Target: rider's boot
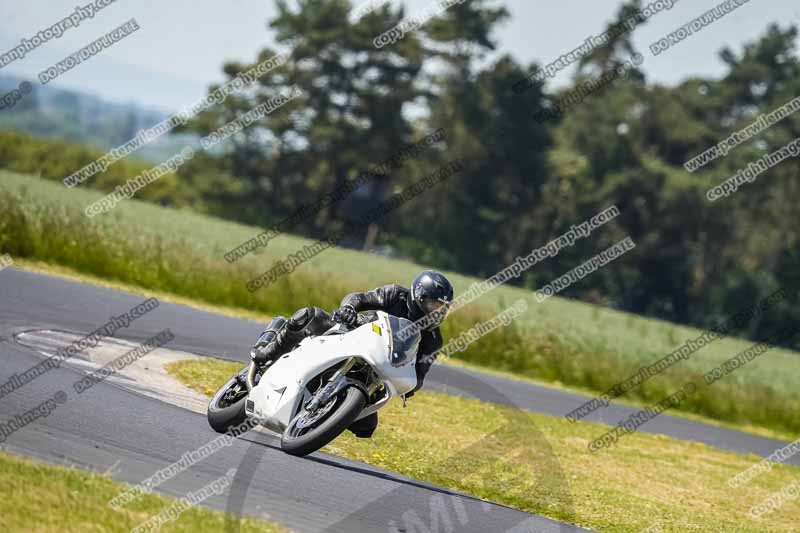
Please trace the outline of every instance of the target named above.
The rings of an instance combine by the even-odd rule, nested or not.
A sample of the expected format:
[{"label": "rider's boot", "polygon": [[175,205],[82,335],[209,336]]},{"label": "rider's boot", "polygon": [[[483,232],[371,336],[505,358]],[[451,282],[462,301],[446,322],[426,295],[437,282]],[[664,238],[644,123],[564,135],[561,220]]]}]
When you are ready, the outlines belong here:
[{"label": "rider's boot", "polygon": [[264,331],[259,336],[251,352],[252,359],[260,366],[277,359],[278,349],[282,342],[287,323],[286,318],[278,316],[274,318],[266,327]]},{"label": "rider's boot", "polygon": [[300,341],[309,336],[320,334],[331,325],[330,317],[321,308],[307,307],[299,310],[287,320],[283,317],[277,317],[268,324],[264,332],[260,335],[252,353],[253,358],[259,365],[263,365],[270,361],[274,361],[297,345]]}]

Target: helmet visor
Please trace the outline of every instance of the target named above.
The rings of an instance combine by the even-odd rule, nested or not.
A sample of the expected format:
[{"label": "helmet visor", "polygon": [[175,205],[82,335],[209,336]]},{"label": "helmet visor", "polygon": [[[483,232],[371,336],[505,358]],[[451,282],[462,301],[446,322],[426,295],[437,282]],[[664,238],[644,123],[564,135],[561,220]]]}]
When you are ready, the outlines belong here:
[{"label": "helmet visor", "polygon": [[425,314],[435,318],[435,325],[438,325],[442,323],[448,314],[450,309],[450,303],[443,299],[427,298],[423,298],[420,303],[420,307]]}]

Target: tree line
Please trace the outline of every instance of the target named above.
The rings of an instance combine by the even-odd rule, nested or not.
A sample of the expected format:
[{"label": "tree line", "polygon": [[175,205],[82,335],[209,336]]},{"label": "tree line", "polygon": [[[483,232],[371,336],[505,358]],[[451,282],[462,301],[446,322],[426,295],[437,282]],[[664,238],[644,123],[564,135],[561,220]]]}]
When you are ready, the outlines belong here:
[{"label": "tree line", "polygon": [[[800,62],[795,47],[797,27],[770,24],[756,41],[717,52],[726,69],[722,77],[693,77],[671,87],[653,83],[631,58],[651,53],[632,44],[636,31],[612,31],[642,8],[638,0],[626,2],[608,25],[610,37],[579,60],[571,86],[555,92],[548,88],[537,64],[522,65],[506,54],[487,63],[486,56],[495,50],[494,30],[510,15],[500,2],[484,0],[456,3],[396,42],[377,48],[372,39],[399,25],[408,14],[391,2],[356,18],[348,0],[277,0],[278,16],[269,22],[280,49],[260,49],[253,64],[229,63],[221,67],[229,79],[282,51],[289,59],[222,103],[202,112],[178,131],[207,135],[276,95],[297,89],[300,95],[227,140],[223,148],[202,155],[177,172],[176,186],[163,185],[156,202],[184,206],[267,228],[345,184],[396,151],[441,128],[446,133],[443,143],[366,184],[294,227],[294,232],[313,238],[344,228],[374,204],[456,158],[464,167],[448,181],[396,209],[350,243],[355,247],[367,243],[435,267],[486,278],[613,204],[622,212],[611,224],[524,273],[518,283],[532,290],[545,285],[628,235],[636,244],[635,251],[567,288],[561,295],[686,324],[711,328],[743,306],[783,287],[788,298],[744,326],[738,334],[765,340],[799,319],[800,251],[797,218],[800,195],[797,158],[789,158],[721,200],[709,202],[706,192],[760,158],[800,137],[800,113],[788,115],[705,165],[683,164],[800,95]],[[569,106],[562,105],[564,97],[596,79],[610,80]],[[525,79],[525,91],[514,90]],[[612,76],[624,67],[626,76]]]}]

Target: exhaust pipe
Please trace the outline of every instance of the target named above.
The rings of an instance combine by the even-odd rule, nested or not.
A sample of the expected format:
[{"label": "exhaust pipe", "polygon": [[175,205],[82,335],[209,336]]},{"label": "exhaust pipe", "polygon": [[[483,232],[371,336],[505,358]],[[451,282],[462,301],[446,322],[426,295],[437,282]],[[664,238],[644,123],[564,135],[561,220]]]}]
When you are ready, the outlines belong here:
[{"label": "exhaust pipe", "polygon": [[254,382],[257,369],[255,362],[251,359],[248,369],[245,382],[248,392],[249,392],[255,387]]}]

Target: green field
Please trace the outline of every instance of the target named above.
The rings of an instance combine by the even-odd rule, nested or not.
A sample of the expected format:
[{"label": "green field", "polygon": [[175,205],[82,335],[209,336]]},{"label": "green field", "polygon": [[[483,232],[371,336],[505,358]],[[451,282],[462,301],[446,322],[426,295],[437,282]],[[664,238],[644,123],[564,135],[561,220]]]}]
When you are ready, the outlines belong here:
[{"label": "green field", "polygon": [[[273,263],[312,241],[287,235],[276,238],[266,248],[231,265],[223,259],[223,253],[259,233],[260,229],[135,201],[126,201],[108,213],[89,220],[83,213],[85,206],[101,197],[100,193],[79,189],[68,190],[60,184],[0,171],[0,253],[64,266],[82,273],[216,305],[267,314],[288,313],[305,304],[334,309],[345,293],[393,282],[407,285],[421,267],[415,264],[342,249],[327,250],[269,287],[251,294],[245,287],[246,281],[270,268]],[[443,331],[448,339],[524,297],[529,303],[529,312],[510,326],[491,333],[457,356],[467,362],[547,382],[601,393],[643,366],[661,358],[688,339],[698,337],[698,330],[560,298],[551,298],[539,305],[529,291],[503,286],[451,315]],[[796,352],[774,349],[710,387],[702,387],[680,409],[726,422],[765,428],[790,437],[800,435],[800,377],[796,371]],[[702,382],[701,375],[750,345],[748,341],[730,338],[714,342],[691,357],[625,395],[625,399],[648,403],[659,401],[690,379]],[[475,279],[450,273],[458,292],[465,290]],[[742,302],[743,308],[756,302]],[[531,243],[532,248],[546,243]]]},{"label": "green field", "polygon": [[[108,506],[109,501],[127,487],[100,475],[76,469],[52,466],[0,452],[0,486],[2,490],[0,501],[0,530],[5,533],[18,532],[52,533],[97,531],[126,533],[169,508],[176,500],[153,494],[144,495],[124,508],[115,510]],[[159,531],[166,532],[216,532],[225,529],[226,517],[224,513],[194,506],[180,514],[175,521],[165,522]],[[282,533],[288,531],[280,527],[250,518],[240,520],[240,532]]]},{"label": "green field", "polygon": [[[607,430],[608,426],[566,420],[439,393],[422,391],[409,400],[405,409],[396,401],[379,412],[380,424],[372,439],[358,439],[346,432],[323,450],[520,509],[605,532],[638,532],[657,523],[665,531],[685,532],[747,531],[751,532],[788,531],[800,513],[800,500],[789,501],[779,509],[756,520],[746,515],[748,510],[798,478],[799,468],[779,465],[738,488],[729,488],[727,480],[760,460],[754,456],[744,456],[662,436],[636,433],[625,437],[613,447],[591,454],[587,449],[588,442]],[[181,361],[168,365],[168,371],[186,384],[204,394],[211,395],[241,368],[241,364],[209,359]]]}]

